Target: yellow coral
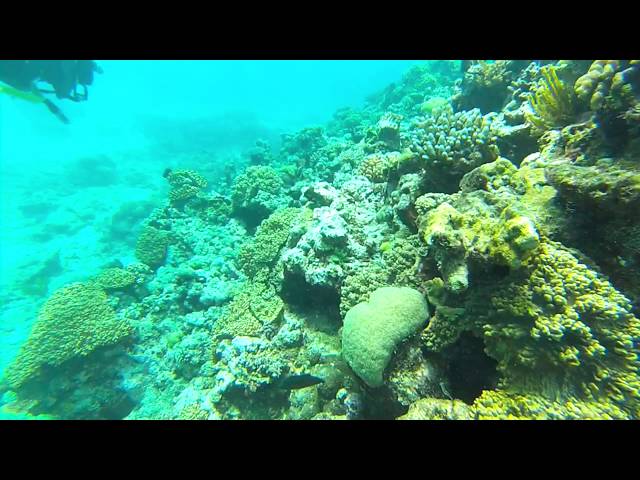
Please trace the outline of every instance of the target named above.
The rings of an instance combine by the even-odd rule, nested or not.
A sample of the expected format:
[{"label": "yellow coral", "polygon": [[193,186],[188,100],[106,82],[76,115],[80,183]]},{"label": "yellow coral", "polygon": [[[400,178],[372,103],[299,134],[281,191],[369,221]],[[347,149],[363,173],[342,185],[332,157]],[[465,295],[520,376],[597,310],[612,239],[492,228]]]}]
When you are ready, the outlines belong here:
[{"label": "yellow coral", "polygon": [[42,308],[27,342],[23,345],[15,360],[6,371],[6,380],[13,389],[19,388],[27,381],[37,376],[44,365],[57,366],[74,357],[87,355],[99,347],[116,343],[129,334],[131,330],[127,323],[115,317],[115,313],[107,301],[107,294],[95,284],[74,283],[57,290]]},{"label": "yellow coral", "polygon": [[542,80],[535,91],[530,97],[530,103],[531,111],[525,113],[525,117],[528,122],[538,133],[542,133],[551,128],[562,127],[570,123],[575,113],[575,95],[573,89],[565,83],[559,80],[557,73],[557,67],[551,66],[541,67]]}]

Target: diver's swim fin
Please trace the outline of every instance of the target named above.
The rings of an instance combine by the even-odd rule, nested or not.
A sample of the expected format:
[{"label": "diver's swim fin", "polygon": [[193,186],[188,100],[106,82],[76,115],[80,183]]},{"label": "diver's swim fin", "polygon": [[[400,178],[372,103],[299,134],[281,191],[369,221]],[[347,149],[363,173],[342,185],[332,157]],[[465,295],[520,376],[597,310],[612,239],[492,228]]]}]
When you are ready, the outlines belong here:
[{"label": "diver's swim fin", "polygon": [[19,90],[7,85],[0,84],[0,94],[6,94],[15,98],[18,98],[33,103],[44,103],[47,108],[61,121],[66,124],[70,123],[68,119],[58,107],[39,93]]},{"label": "diver's swim fin", "polygon": [[44,99],[44,104],[46,105],[50,112],[51,112],[60,120],[66,124],[70,124],[69,120],[58,107],[49,100],[48,99]]},{"label": "diver's swim fin", "polygon": [[0,94],[5,94],[13,97],[33,103],[41,103],[45,101],[44,97],[38,94],[31,92],[20,90],[4,84],[0,84]]}]

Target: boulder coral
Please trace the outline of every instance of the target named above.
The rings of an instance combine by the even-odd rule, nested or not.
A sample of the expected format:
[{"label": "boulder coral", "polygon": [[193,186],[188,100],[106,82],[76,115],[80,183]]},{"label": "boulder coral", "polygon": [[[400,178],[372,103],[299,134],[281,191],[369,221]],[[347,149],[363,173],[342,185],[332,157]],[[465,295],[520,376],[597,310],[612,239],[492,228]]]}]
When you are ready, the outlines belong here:
[{"label": "boulder coral", "polygon": [[383,374],[395,350],[400,343],[416,333],[426,322],[428,315],[428,305],[421,293],[408,287],[383,287],[372,292],[367,302],[359,303],[348,311],[345,317],[342,335],[342,352],[345,359],[357,375],[370,387],[380,387],[383,383]]}]

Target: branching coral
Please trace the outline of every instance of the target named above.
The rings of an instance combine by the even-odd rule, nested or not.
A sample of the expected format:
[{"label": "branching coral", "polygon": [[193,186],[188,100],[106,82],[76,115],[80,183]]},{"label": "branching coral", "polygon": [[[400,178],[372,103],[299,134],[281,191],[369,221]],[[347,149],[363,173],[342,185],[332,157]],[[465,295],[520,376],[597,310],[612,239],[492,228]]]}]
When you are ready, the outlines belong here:
[{"label": "branching coral", "polygon": [[433,181],[434,191],[443,191],[455,190],[457,183],[463,175],[479,165],[496,160],[498,152],[491,129],[492,117],[488,115],[483,117],[478,109],[462,112],[453,113],[451,106],[445,106],[433,115],[428,117],[418,117],[411,125],[409,130],[404,135],[404,141],[413,153],[423,160],[422,165],[427,172],[427,181]]}]

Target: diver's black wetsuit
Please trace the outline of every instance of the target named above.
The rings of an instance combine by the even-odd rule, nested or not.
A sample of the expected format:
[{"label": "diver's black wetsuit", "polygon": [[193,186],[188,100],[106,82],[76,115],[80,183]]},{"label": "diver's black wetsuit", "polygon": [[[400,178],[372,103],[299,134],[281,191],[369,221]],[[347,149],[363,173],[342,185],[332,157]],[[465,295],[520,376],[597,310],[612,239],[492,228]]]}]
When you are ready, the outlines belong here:
[{"label": "diver's black wetsuit", "polygon": [[[54,89],[57,98],[79,101],[86,99],[86,86],[93,84],[93,73],[102,71],[93,60],[0,60],[0,80],[17,89],[25,91],[34,91],[36,81],[42,81],[50,84]],[[76,89],[79,84],[85,88],[84,96],[77,95]]]},{"label": "diver's black wetsuit", "polygon": [[[45,106],[64,123],[69,123],[69,121],[59,108],[48,99],[43,98],[43,93],[55,93],[57,98],[75,101],[84,101],[88,99],[88,91],[87,86],[93,83],[94,72],[103,73],[100,68],[93,60],[0,60],[0,80],[12,87],[19,90],[39,94]],[[54,91],[50,92],[41,89],[35,84],[40,81],[48,83],[53,87]],[[77,91],[78,84],[84,89],[80,95]]]}]

